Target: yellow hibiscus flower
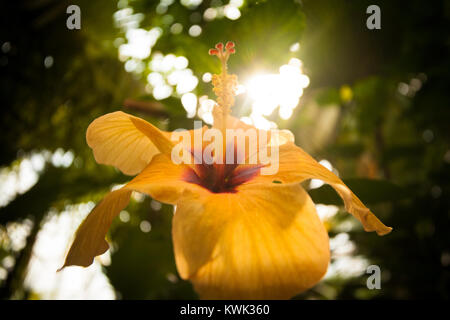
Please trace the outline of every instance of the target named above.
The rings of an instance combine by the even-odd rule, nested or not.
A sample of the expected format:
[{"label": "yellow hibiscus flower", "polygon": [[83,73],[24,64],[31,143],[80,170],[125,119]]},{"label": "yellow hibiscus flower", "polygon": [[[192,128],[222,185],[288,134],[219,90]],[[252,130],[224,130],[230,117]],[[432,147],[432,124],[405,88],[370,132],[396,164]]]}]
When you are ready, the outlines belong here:
[{"label": "yellow hibiscus flower", "polygon": [[[72,265],[85,266],[92,264],[94,257],[102,254],[109,248],[105,236],[113,220],[127,205],[133,191],[144,193],[159,201],[177,206],[173,218],[172,233],[176,265],[181,278],[191,281],[202,299],[287,299],[315,285],[326,273],[330,258],[328,234],[318,216],[313,201],[299,183],[307,179],[319,179],[331,185],[342,198],[347,211],[360,221],[366,231],[376,231],[380,236],[388,233],[393,229],[384,225],[337,176],[314,160],[311,156],[294,144],[290,136],[281,131],[277,146],[279,154],[276,173],[268,175],[261,174],[262,164],[224,164],[220,163],[206,164],[175,163],[170,156],[174,147],[170,132],[164,132],[140,118],[121,112],[114,112],[98,118],[89,125],[86,136],[88,145],[92,148],[97,162],[115,166],[127,175],[139,174],[120,189],[110,192],[92,211],[77,230],[75,239],[68,253],[63,267]],[[214,91],[218,97],[214,112],[214,127],[224,132],[229,129],[256,129],[229,115],[233,103],[237,80],[235,75],[227,74],[227,59],[235,50],[233,42],[228,42],[225,46],[219,43],[209,54],[219,56],[222,64],[222,73],[213,77]],[[271,135],[267,133],[268,140],[257,140],[259,153],[267,145]],[[250,155],[247,150],[235,150],[245,154],[246,160]],[[190,137],[195,136],[195,130],[190,130]],[[224,148],[223,158],[230,149]]]}]

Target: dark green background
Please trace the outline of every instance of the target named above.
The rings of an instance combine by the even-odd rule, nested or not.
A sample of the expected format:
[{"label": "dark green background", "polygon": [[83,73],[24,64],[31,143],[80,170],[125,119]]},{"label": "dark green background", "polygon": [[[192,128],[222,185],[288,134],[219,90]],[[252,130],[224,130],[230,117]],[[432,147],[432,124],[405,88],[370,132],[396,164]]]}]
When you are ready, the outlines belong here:
[{"label": "dark green background", "polygon": [[[193,12],[203,12],[211,3],[206,0],[197,8],[189,9],[175,2],[167,12],[186,27],[180,35],[172,35],[155,10],[158,1],[136,0],[129,3],[135,11],[144,13],[143,28],[159,26],[165,31],[152,50],[187,56],[189,66],[200,79],[204,71],[217,72],[220,64],[206,53],[218,41],[232,40],[236,42],[238,54],[231,59],[230,70],[242,78],[256,66],[275,71],[292,57],[300,57],[311,82],[291,119],[281,121],[275,114],[270,118],[295,134],[297,143],[318,159],[329,159],[352,189],[385,224],[395,228],[390,235],[383,237],[364,232],[359,225],[348,233],[357,246],[357,252],[382,268],[382,290],[368,290],[365,284],[367,276],[328,279],[297,298],[381,299],[448,298],[450,246],[449,220],[450,182],[450,116],[449,1],[331,1],[315,0],[293,1],[245,1],[239,20],[218,19],[211,22],[201,21],[202,35],[194,39],[186,33]],[[11,51],[0,54],[0,147],[0,167],[8,167],[35,150],[72,150],[80,162],[68,168],[55,168],[48,164],[36,185],[0,210],[0,229],[11,222],[32,219],[34,225],[24,249],[18,252],[0,246],[0,260],[12,254],[17,260],[0,286],[0,298],[30,298],[33,293],[23,287],[23,278],[40,224],[51,208],[62,210],[67,204],[100,199],[114,183],[124,183],[128,178],[112,168],[96,164],[85,140],[85,130],[93,119],[108,112],[120,110],[138,115],[165,129],[188,128],[192,126],[178,98],[163,99],[164,111],[141,113],[122,107],[126,98],[152,102],[152,97],[145,94],[145,79],[126,72],[113,44],[114,39],[124,36],[114,24],[112,14],[118,9],[115,1],[83,1],[30,0],[26,1],[2,1],[0,5],[0,43],[11,42]],[[126,224],[115,222],[110,235],[118,249],[112,254],[112,264],[104,270],[122,299],[172,299],[197,297],[189,282],[180,281],[173,283],[165,278],[168,273],[176,274],[170,234],[172,207],[164,205],[161,211],[152,211],[149,197],[143,203],[130,203],[131,222]],[[70,32],[65,26],[67,15],[64,10],[71,4],[79,4],[82,14],[82,29]],[[382,17],[382,30],[366,29],[366,7],[371,4],[380,5]],[[342,204],[333,191],[327,186],[309,191],[316,203]],[[399,83],[409,83],[415,77],[423,82],[420,90],[405,96],[398,91]],[[354,219],[341,210],[331,221],[330,237],[334,236],[343,222]],[[325,129],[320,122],[332,108],[338,115],[338,121]],[[153,224],[151,233],[140,233],[138,222],[145,218]],[[195,92],[213,97],[210,85],[201,81]],[[248,110],[245,99],[239,97],[234,113],[242,115]],[[340,93],[343,86],[349,86],[354,94],[349,102]],[[55,64],[47,70],[42,61],[49,55],[53,56]],[[298,41],[302,47],[298,53],[290,53],[289,46]],[[326,129],[328,133],[319,142],[313,138]],[[369,169],[363,159],[369,159]]]}]

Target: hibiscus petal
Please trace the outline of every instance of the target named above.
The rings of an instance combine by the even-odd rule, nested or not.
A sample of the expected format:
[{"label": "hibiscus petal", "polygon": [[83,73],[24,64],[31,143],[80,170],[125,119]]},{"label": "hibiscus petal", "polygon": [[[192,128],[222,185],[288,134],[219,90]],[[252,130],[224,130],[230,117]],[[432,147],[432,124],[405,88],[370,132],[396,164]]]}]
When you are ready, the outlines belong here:
[{"label": "hibiscus petal", "polygon": [[[240,146],[240,149],[244,150],[244,162],[245,164],[249,163],[249,160],[259,152],[264,151],[268,148],[280,146],[290,142],[294,142],[294,135],[288,130],[271,129],[269,131],[257,128],[251,125],[246,124],[237,118],[232,116],[227,116],[227,130],[234,130],[234,134],[244,138],[245,144],[239,145],[236,139],[234,142],[236,146]],[[251,150],[250,146],[255,146],[255,150]],[[227,143],[233,143],[233,141],[227,141]]]},{"label": "hibiscus petal", "polygon": [[157,128],[146,121],[137,117],[132,117],[131,115],[130,119],[134,126],[152,142],[160,152],[166,154],[170,154],[172,150],[173,144],[170,138],[171,132],[163,132]]},{"label": "hibiscus petal", "polygon": [[[161,131],[147,122],[131,115],[119,111],[104,115],[94,120],[87,129],[86,138],[88,144],[93,150],[96,161],[102,164],[112,165],[118,168],[125,174],[130,175],[134,175],[140,172],[149,163],[153,156],[161,152],[161,136],[167,138],[170,134]],[[153,130],[154,137],[151,140],[142,130]],[[139,128],[136,127],[135,122],[139,121]]]},{"label": "hibiscus petal", "polygon": [[384,225],[336,175],[320,164],[302,149],[292,143],[287,143],[279,147],[279,168],[277,173],[273,175],[261,176],[251,182],[256,184],[262,182],[270,183],[275,180],[287,183],[296,183],[301,182],[307,179],[319,179],[331,185],[342,198],[345,205],[345,209],[359,220],[362,224],[365,231],[376,231],[378,235],[386,235],[393,229]]},{"label": "hibiscus petal", "polygon": [[187,166],[182,164],[177,165],[172,162],[168,155],[160,154],[153,158],[151,162],[142,172],[126,185],[127,188],[150,195],[152,198],[165,203],[176,204],[180,201],[182,197],[191,196],[195,195],[195,197],[205,196],[210,193],[208,190],[195,184],[186,182],[185,177]]},{"label": "hibiscus petal", "polygon": [[[294,136],[291,131],[285,129],[279,130],[281,129],[272,129],[268,131],[262,129],[258,129],[252,125],[247,124],[235,117],[229,115],[227,118],[227,129],[241,129],[246,130],[251,129],[256,130],[257,133],[260,134],[260,131],[266,131],[267,138],[267,142],[271,145],[281,145],[290,142],[294,142]],[[272,132],[277,134],[276,139],[271,139]],[[266,143],[263,143],[261,147],[265,147]]]},{"label": "hibiscus petal", "polygon": [[128,204],[131,195],[131,191],[125,188],[123,188],[110,193],[97,205],[82,223],[76,232],[75,239],[68,253],[64,264],[61,269],[67,266],[74,265],[82,266],[86,267],[92,264],[95,257],[102,254],[108,250],[109,246],[105,239],[106,234],[113,220]]},{"label": "hibiscus petal", "polygon": [[148,166],[137,176],[122,188],[109,193],[91,212],[83,222],[76,232],[75,239],[70,249],[63,267],[73,265],[84,266],[88,266],[92,263],[95,256],[103,254],[109,247],[105,239],[106,234],[111,225],[112,221],[128,204],[132,190],[150,195],[155,199],[166,203],[177,204],[184,196],[197,197],[205,196],[211,192],[195,184],[189,183],[183,180],[186,169],[186,165],[175,165],[166,154],[157,154],[152,160]]},{"label": "hibiscus petal", "polygon": [[279,184],[253,185],[241,185],[236,193],[221,193],[199,198],[185,198],[177,204],[172,230],[177,268],[182,278],[191,280],[202,298],[215,299],[284,299],[289,298],[315,285],[326,272],[330,256],[327,232],[317,215],[312,200],[300,185],[283,185]]}]

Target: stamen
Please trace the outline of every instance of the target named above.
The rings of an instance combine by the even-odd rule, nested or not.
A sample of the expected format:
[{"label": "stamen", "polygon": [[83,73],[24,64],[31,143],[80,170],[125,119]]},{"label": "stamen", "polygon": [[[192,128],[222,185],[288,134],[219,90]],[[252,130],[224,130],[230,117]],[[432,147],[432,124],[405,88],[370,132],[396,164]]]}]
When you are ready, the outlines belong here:
[{"label": "stamen", "polygon": [[235,44],[229,40],[225,46],[221,43],[216,44],[215,48],[209,50],[209,55],[216,55],[221,62],[222,70],[219,75],[213,75],[212,82],[214,87],[213,90],[217,97],[217,104],[213,110],[214,122],[214,126],[220,129],[224,133],[226,129],[226,119],[234,103],[234,97],[236,92],[237,80],[236,75],[231,75],[227,73],[227,62],[230,55],[235,53]]}]

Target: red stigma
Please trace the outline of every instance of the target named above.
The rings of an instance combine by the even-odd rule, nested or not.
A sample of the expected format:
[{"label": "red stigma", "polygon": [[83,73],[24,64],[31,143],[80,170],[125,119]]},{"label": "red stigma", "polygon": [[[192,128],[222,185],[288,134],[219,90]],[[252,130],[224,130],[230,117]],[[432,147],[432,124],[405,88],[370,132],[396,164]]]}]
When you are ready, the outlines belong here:
[{"label": "red stigma", "polygon": [[209,55],[218,55],[219,53],[220,52],[216,49],[210,49],[209,51]]},{"label": "red stigma", "polygon": [[235,45],[234,42],[230,41],[229,40],[226,44],[226,48],[227,50],[233,48],[234,48]]}]

